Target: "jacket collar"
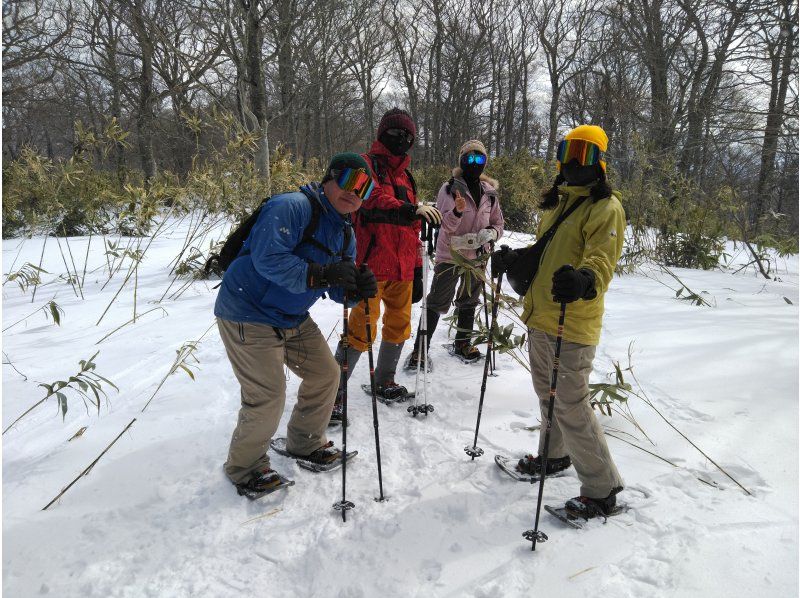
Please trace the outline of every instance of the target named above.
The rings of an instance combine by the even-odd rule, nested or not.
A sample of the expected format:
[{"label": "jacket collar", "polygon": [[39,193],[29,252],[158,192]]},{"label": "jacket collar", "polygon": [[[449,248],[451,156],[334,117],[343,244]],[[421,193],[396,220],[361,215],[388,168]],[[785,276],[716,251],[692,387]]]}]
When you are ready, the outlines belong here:
[{"label": "jacket collar", "polygon": [[393,173],[398,174],[407,169],[411,161],[411,157],[407,154],[400,156],[393,155],[379,140],[374,140],[369,151],[370,154],[380,157],[383,162],[387,164],[389,168]]},{"label": "jacket collar", "polygon": [[562,188],[566,195],[570,197],[575,197],[586,196],[590,195],[591,190],[591,186],[575,186],[567,185]]}]

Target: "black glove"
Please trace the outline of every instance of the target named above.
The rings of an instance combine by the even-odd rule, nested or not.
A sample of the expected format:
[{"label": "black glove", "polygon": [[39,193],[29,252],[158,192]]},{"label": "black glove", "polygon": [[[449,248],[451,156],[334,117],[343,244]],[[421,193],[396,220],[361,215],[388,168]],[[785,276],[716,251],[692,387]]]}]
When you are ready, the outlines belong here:
[{"label": "black glove", "polygon": [[325,266],[314,263],[310,263],[308,268],[307,283],[308,288],[342,287],[345,292],[351,293],[357,290],[357,270],[353,262],[349,261],[339,261]]},{"label": "black glove", "polygon": [[405,224],[409,224],[413,223],[416,219],[416,205],[409,203],[405,203],[397,209],[400,215],[399,219],[400,223]]},{"label": "black glove", "polygon": [[554,301],[570,303],[580,299],[593,299],[597,294],[594,288],[595,278],[594,272],[585,268],[576,270],[570,265],[563,265],[554,274],[552,279],[553,281],[552,293]]},{"label": "black glove", "polygon": [[507,245],[503,245],[500,249],[491,253],[491,274],[492,278],[497,278],[501,273],[505,273],[515,263],[519,256],[519,250],[511,250]]},{"label": "black glove", "polygon": [[414,271],[414,276],[412,294],[412,303],[418,303],[422,298],[424,293],[424,289],[422,277],[422,267],[416,267]]},{"label": "black glove", "polygon": [[368,266],[364,265],[358,272],[356,281],[358,294],[364,299],[369,299],[375,297],[377,294],[377,281],[375,275]]},{"label": "black glove", "polygon": [[406,203],[399,207],[400,217],[402,222],[412,223],[415,220],[424,220],[434,227],[438,227],[441,223],[442,219],[442,214],[436,207],[419,204]]}]

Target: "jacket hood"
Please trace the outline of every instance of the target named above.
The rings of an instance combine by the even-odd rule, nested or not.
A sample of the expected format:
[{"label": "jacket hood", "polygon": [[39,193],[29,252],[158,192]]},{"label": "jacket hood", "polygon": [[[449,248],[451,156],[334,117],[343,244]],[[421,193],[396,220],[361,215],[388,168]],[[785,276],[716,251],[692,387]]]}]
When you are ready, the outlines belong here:
[{"label": "jacket hood", "polygon": [[[482,173],[479,178],[481,181],[485,182],[492,187],[495,191],[499,191],[499,182],[495,179],[488,176],[484,173]],[[460,166],[453,168],[452,173],[453,177],[458,178],[463,178],[463,171]]]}]

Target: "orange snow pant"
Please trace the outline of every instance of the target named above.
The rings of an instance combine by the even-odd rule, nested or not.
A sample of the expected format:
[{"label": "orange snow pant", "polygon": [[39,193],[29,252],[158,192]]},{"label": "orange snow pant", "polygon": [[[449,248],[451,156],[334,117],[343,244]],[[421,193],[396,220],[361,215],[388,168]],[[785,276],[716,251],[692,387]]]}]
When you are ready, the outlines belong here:
[{"label": "orange snow pant", "polygon": [[[382,323],[382,340],[391,343],[402,344],[410,337],[411,329],[411,302],[413,286],[413,281],[378,281],[378,291],[375,297],[369,300],[371,337],[370,341],[374,343],[377,332],[377,323],[381,313],[381,301],[385,306]],[[361,352],[367,351],[366,321],[364,300],[350,310],[348,322],[349,330],[348,340],[351,347]]]}]

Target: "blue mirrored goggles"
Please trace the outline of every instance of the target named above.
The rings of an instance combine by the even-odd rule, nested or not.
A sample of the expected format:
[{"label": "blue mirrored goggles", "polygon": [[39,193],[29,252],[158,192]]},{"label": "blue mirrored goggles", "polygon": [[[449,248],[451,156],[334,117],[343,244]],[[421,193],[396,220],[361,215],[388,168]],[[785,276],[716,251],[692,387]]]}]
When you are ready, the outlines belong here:
[{"label": "blue mirrored goggles", "polygon": [[470,154],[464,158],[466,164],[470,165],[475,164],[479,165],[483,165],[487,162],[487,158],[485,155],[478,153]]}]

